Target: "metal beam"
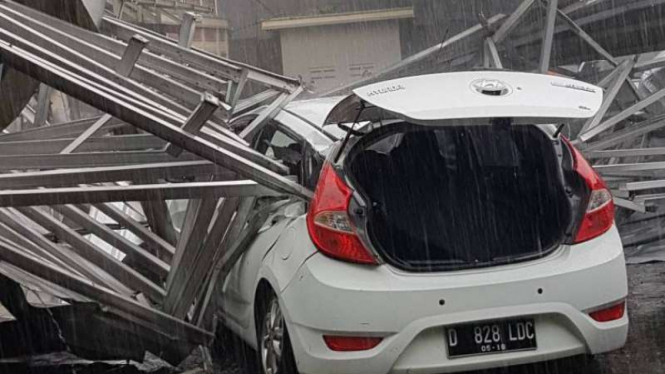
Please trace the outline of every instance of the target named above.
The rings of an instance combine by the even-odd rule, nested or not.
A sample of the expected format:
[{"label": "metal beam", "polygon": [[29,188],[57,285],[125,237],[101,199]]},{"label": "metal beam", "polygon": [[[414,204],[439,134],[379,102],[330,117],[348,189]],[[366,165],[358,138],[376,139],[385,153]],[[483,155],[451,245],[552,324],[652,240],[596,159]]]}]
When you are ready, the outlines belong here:
[{"label": "metal beam", "polygon": [[[179,64],[160,55],[144,50],[139,57],[139,64],[148,67],[168,76],[190,84],[201,89],[216,92],[220,92],[226,88],[226,82],[215,77],[185,65]],[[7,6],[45,24],[55,27],[63,32],[75,37],[80,40],[96,46],[117,56],[121,56],[127,47],[125,43],[119,40],[86,30],[77,27],[69,23],[46,15],[33,9],[9,2]],[[133,74],[133,78],[138,79],[139,77]]]},{"label": "metal beam", "polygon": [[114,231],[96,220],[87,213],[72,205],[55,205],[50,207],[61,214],[115,248],[139,262],[148,269],[162,278],[166,278],[170,270],[170,266],[144,249]]},{"label": "metal beam", "polygon": [[661,161],[659,162],[638,163],[628,164],[621,164],[599,165],[595,165],[594,169],[600,172],[605,172],[610,173],[614,172],[637,171],[654,170],[665,169],[665,161]]},{"label": "metal beam", "polygon": [[98,204],[92,205],[97,209],[104,214],[138,237],[151,247],[158,251],[161,258],[164,258],[167,263],[171,263],[173,257],[175,253],[175,248],[168,242],[135,220],[128,214],[119,209],[112,204],[108,203],[109,204]]},{"label": "metal beam", "polygon": [[102,25],[103,32],[125,40],[138,33],[150,41],[152,51],[166,56],[182,64],[188,64],[204,70],[211,74],[231,79],[237,82],[240,78],[243,68],[250,69],[249,79],[278,90],[290,92],[300,85],[296,80],[265,71],[252,66],[235,61],[232,61],[200,51],[194,48],[188,49],[178,46],[177,42],[127,23],[108,17],[104,17]]},{"label": "metal beam", "polygon": [[19,211],[38,224],[48,229],[56,235],[62,240],[70,244],[77,253],[119,280],[126,286],[134,290],[142,292],[151,299],[157,302],[161,302],[165,294],[164,290],[136,271],[80,235],[71,228],[40,209],[33,207],[18,208]]},{"label": "metal beam", "polygon": [[208,161],[184,161],[182,162],[174,162],[120,166],[87,168],[16,173],[0,174],[0,185],[5,189],[16,189],[35,188],[44,186],[53,187],[74,186],[82,184],[90,184],[121,181],[128,181],[138,184],[144,184],[151,183],[159,178],[178,179],[195,176],[214,177],[217,181],[234,180],[235,174],[220,168]]},{"label": "metal beam", "polygon": [[616,125],[622,121],[630,117],[630,116],[665,97],[665,89],[661,89],[647,98],[642,100],[621,112],[613,117],[584,133],[579,136],[579,140],[586,142],[593,138],[602,132]]},{"label": "metal beam", "polygon": [[[231,107],[230,111],[232,114],[241,97],[248,80],[249,70],[245,68],[242,72],[237,84],[234,86],[229,84],[229,87],[234,87],[232,98],[228,103]],[[228,97],[232,97],[228,94],[227,99],[228,102]]]},{"label": "metal beam", "polygon": [[60,153],[63,154],[68,154],[73,152],[77,149],[90,137],[96,133],[109,122],[112,118],[112,116],[105,114],[96,122],[87,129],[80,135],[63,149]]},{"label": "metal beam", "polygon": [[178,234],[175,229],[173,224],[171,215],[165,200],[161,199],[160,200],[144,202],[141,205],[144,214],[152,231],[172,245],[175,246],[178,240]]},{"label": "metal beam", "polygon": [[548,0],[545,22],[545,25],[543,33],[543,42],[541,47],[540,62],[540,66],[539,71],[542,73],[547,73],[549,69],[553,45],[554,32],[558,7],[558,0]]},{"label": "metal beam", "polygon": [[[100,152],[116,152],[145,150],[155,150],[162,149],[166,146],[166,142],[150,134],[111,136],[89,138],[76,149],[76,151],[89,153]],[[50,139],[21,141],[2,141],[0,136],[0,156],[33,155],[39,155],[58,154],[66,147],[76,140],[76,138]]]},{"label": "metal beam", "polygon": [[[220,102],[216,97],[206,91],[202,96],[201,101],[184,124],[182,128],[185,131],[192,134],[197,135],[198,132],[211,117],[215,112],[221,106]],[[165,152],[174,157],[178,157],[182,153],[182,149],[175,146],[172,143],[167,145]]]},{"label": "metal beam", "polygon": [[[178,241],[176,247],[175,257],[172,263],[174,271],[170,273],[166,283],[167,292],[174,286],[174,278],[178,272],[183,270],[190,271],[191,257],[194,253],[203,243],[212,217],[215,211],[218,199],[207,197],[206,198],[190,199],[188,203]],[[169,306],[165,305],[165,309],[169,313]]]},{"label": "metal beam", "polygon": [[617,158],[642,156],[661,156],[665,155],[665,147],[657,147],[655,148],[629,149],[603,150],[604,151],[592,151],[584,152],[584,156],[588,159],[596,159],[616,157]]},{"label": "metal beam", "polygon": [[[236,212],[240,216],[245,215],[247,209],[251,209],[252,204],[247,207],[247,203],[239,209],[240,198],[229,198],[224,200],[219,206],[213,218],[213,223],[203,245],[200,250],[192,267],[198,270],[194,272],[189,272],[188,277],[184,278],[182,282],[176,282],[177,290],[175,287],[169,290],[167,294],[167,303],[170,297],[177,301],[176,305],[173,310],[174,315],[180,317],[184,317],[198,295],[198,292],[213,268],[214,259],[219,256],[220,251],[223,250],[223,239]],[[251,198],[244,198],[248,200]]]},{"label": "metal beam", "polygon": [[187,199],[255,196],[279,196],[279,193],[262,186],[252,181],[245,180],[243,181],[203,182],[168,184],[117,186],[91,186],[63,188],[43,188],[24,190],[0,190],[0,206],[25,206],[71,204],[129,201],[141,201],[171,199]]},{"label": "metal beam", "polygon": [[[215,304],[213,298],[218,298],[220,295],[219,289],[224,281],[225,275],[223,270],[225,256],[233,247],[238,241],[250,215],[251,210],[255,207],[256,199],[252,198],[245,198],[241,200],[238,211],[226,233],[223,240],[219,245],[218,254],[213,261],[214,266],[208,283],[202,298],[199,303],[203,304],[198,308],[200,313],[195,323],[200,327],[208,319],[208,315],[211,311],[211,304]],[[255,219],[254,226],[261,217]],[[254,228],[250,226],[248,229]]]},{"label": "metal beam", "polygon": [[636,63],[632,73],[639,73],[650,70],[658,68],[665,67],[665,56],[660,58],[650,59]]},{"label": "metal beam", "polygon": [[133,2],[138,5],[147,6],[145,7],[162,8],[176,10],[180,11],[184,10],[188,10],[203,13],[212,13],[213,9],[209,7],[179,1],[179,2],[170,1],[154,0],[134,0]]},{"label": "metal beam", "polygon": [[31,127],[40,127],[44,126],[47,122],[50,111],[50,98],[52,91],[51,87],[43,83],[39,85],[39,90],[37,98],[37,107],[34,122]]},{"label": "metal beam", "polygon": [[187,49],[191,48],[196,28],[196,22],[200,20],[200,16],[190,12],[185,12],[182,16],[180,28],[179,33],[179,38],[178,42],[179,46]]},{"label": "metal beam", "polygon": [[634,191],[647,190],[661,188],[665,187],[665,180],[650,180],[652,181],[647,181],[631,182],[621,183],[619,187],[621,191]]},{"label": "metal beam", "polygon": [[614,204],[619,207],[635,211],[642,213],[646,213],[647,212],[647,208],[642,204],[636,203],[632,201],[626,199],[618,198],[614,198]]},{"label": "metal beam", "polygon": [[[2,38],[11,43],[33,53],[39,54],[43,57],[64,67],[70,64],[80,65],[104,78],[98,82],[105,81],[112,82],[126,89],[124,93],[126,99],[132,98],[140,100],[148,98],[162,106],[163,115],[172,110],[179,110],[182,116],[188,110],[173,100],[165,97],[160,93],[149,89],[143,85],[115,73],[115,68],[119,63],[120,58],[102,49],[87,43],[79,42],[47,24],[39,24],[14,11],[0,4],[0,23]],[[143,68],[135,69],[148,75],[139,81],[152,86],[159,84],[160,90],[178,98],[192,105],[197,104],[199,94],[195,91]],[[43,32],[38,32],[36,28],[30,28],[25,25],[32,22],[39,25]]]},{"label": "metal beam", "polygon": [[[172,157],[162,151],[136,151],[134,152],[121,152],[77,153],[57,155],[50,154],[42,155],[24,155],[0,156],[0,170],[45,169],[73,168],[114,166],[132,164],[164,163],[174,161]],[[200,160],[199,158],[190,154],[180,156],[180,161],[189,161]]]},{"label": "metal beam", "polygon": [[113,0],[113,13],[117,18],[122,19],[123,10],[125,3],[124,5],[125,0]]},{"label": "metal beam", "polygon": [[534,2],[534,0],[526,0],[521,3],[511,15],[507,17],[500,27],[496,30],[492,36],[493,43],[499,43],[503,41],[510,32],[518,23],[526,12],[530,9]]},{"label": "metal beam", "polygon": [[68,271],[72,272],[76,274],[80,274],[79,272],[64,263],[36,244],[30,241],[3,223],[0,222],[0,236],[15,243],[25,249],[29,252]]},{"label": "metal beam", "polygon": [[[557,11],[559,16],[566,24],[570,29],[574,33],[592,47],[598,53],[606,59],[613,65],[615,66],[619,65],[619,61],[615,58],[607,51],[601,46],[589,35],[574,21],[563,11],[559,9]],[[543,0],[540,0],[542,5]]]},{"label": "metal beam", "polygon": [[620,71],[617,77],[606,91],[604,96],[602,105],[593,117],[587,120],[580,131],[580,135],[584,133],[598,125],[602,120],[610,107],[614,102],[617,95],[620,90],[634,65],[635,61],[630,59],[625,61],[617,68]]},{"label": "metal beam", "polygon": [[141,304],[128,297],[119,295],[104,288],[99,287],[80,277],[65,272],[39,259],[26,255],[20,250],[9,245],[5,242],[0,242],[0,260],[7,262],[36,276],[103,304],[109,307],[111,312],[118,311],[143,320],[145,325],[174,337],[178,337],[199,344],[207,344],[213,339],[213,334]]},{"label": "metal beam", "polygon": [[32,227],[24,222],[19,221],[17,214],[3,207],[0,211],[0,221],[9,228],[44,251],[57,260],[55,264],[63,263],[65,269],[70,269],[96,283],[104,286],[121,294],[128,295],[132,295],[133,291],[108,273],[97,267],[81,256],[77,253],[64,246],[53,243]]},{"label": "metal beam", "polygon": [[[36,128],[13,133],[0,134],[0,143],[12,141],[29,141],[37,139],[41,140],[66,138],[78,136],[101,117],[93,117],[60,124],[56,124],[46,127]],[[115,118],[109,123],[102,129],[107,130],[127,125]]]},{"label": "metal beam", "polygon": [[607,87],[610,83],[615,81],[615,79],[622,71],[621,67],[619,66],[613,69],[595,85],[607,90]]},{"label": "metal beam", "polygon": [[175,314],[176,308],[179,303],[181,295],[177,290],[182,290],[191,274],[191,273],[204,270],[196,266],[196,259],[200,256],[200,251],[204,244],[210,224],[217,207],[217,201],[213,199],[198,199],[189,201],[183,228],[176,249],[176,255],[173,262],[173,271],[171,271],[167,280],[167,295],[164,302],[163,309],[166,312],[180,318],[185,318],[186,311],[181,315]]},{"label": "metal beam", "polygon": [[270,121],[290,102],[302,93],[303,89],[302,87],[298,87],[295,91],[288,95],[286,94],[282,94],[276,99],[253,120],[240,134],[242,138],[248,141],[252,139],[255,134],[265,125]]},{"label": "metal beam", "polygon": [[233,109],[232,114],[235,117],[255,109],[263,104],[267,101],[272,99],[280,94],[280,92],[276,90],[267,90],[246,99],[239,101]]},{"label": "metal beam", "polygon": [[[58,55],[26,42],[22,42],[25,47],[29,46],[31,50],[37,51],[43,56],[48,56],[50,61],[43,60],[35,55],[27,59],[31,62],[39,61],[49,68],[52,72],[59,75],[65,79],[77,78],[77,81],[83,83],[108,99],[121,100],[124,104],[168,122],[180,126],[187,118],[162,106],[159,102],[153,102],[147,97],[142,96],[124,86],[117,84],[118,74],[111,75],[116,81],[108,80],[92,71],[87,70]],[[219,138],[214,144],[247,159],[278,173],[287,173],[288,169],[276,162],[246,147],[232,139],[223,139]],[[89,59],[77,55],[79,59],[87,59],[88,65],[92,64],[103,70],[105,69]],[[19,41],[0,28],[0,33],[11,38],[14,44]],[[63,69],[62,66],[74,69],[75,73]],[[120,83],[132,83],[129,81],[125,81],[120,77]],[[150,90],[143,89],[143,93],[149,92],[153,95]],[[197,93],[197,105],[200,97]],[[61,46],[61,50],[69,50]],[[234,133],[232,137],[237,137]]]},{"label": "metal beam", "polygon": [[139,35],[135,35],[130,39],[126,48],[123,54],[120,62],[116,68],[116,72],[121,75],[126,77],[130,76],[144,48],[148,45],[149,41]]},{"label": "metal beam", "polygon": [[172,124],[128,104],[117,97],[108,96],[96,88],[92,87],[77,76],[65,73],[32,55],[24,53],[13,46],[0,43],[0,54],[12,67],[29,75],[36,79],[53,83],[59,90],[91,105],[105,109],[112,115],[158,136],[204,158],[215,162],[244,176],[250,177],[270,187],[307,199],[312,196],[311,191],[273,172],[258,165],[253,164],[234,153],[187,133]]},{"label": "metal beam", "polygon": [[484,43],[486,48],[487,54],[493,66],[498,69],[503,69],[503,67],[497,48],[495,43],[492,38],[486,38]]},{"label": "metal beam", "polygon": [[631,125],[610,135],[603,139],[592,143],[585,143],[577,144],[584,150],[588,152],[598,150],[605,149],[623,142],[656,130],[665,127],[665,114],[657,116],[645,121]]}]

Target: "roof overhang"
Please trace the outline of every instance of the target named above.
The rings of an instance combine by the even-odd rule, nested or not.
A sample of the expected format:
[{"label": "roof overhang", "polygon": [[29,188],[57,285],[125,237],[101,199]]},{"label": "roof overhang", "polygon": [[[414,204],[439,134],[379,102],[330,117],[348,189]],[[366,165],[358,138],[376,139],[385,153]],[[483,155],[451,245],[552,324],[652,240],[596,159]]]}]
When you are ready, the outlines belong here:
[{"label": "roof overhang", "polygon": [[354,23],[405,19],[414,18],[414,11],[412,7],[397,8],[347,13],[342,13],[328,14],[304,17],[277,18],[268,20],[262,22],[262,30],[266,31],[287,29],[309,27],[336,25]]},{"label": "roof overhang", "polygon": [[587,83],[563,77],[539,74],[502,71],[476,71],[472,72],[446,73],[410,77],[377,83],[356,89],[353,94],[338,104],[329,114],[326,124],[360,121],[375,121],[389,119],[401,119],[425,125],[483,123],[483,119],[494,118],[512,118],[514,124],[531,124],[556,123],[568,119],[590,118],[600,109],[603,97],[602,89]]}]

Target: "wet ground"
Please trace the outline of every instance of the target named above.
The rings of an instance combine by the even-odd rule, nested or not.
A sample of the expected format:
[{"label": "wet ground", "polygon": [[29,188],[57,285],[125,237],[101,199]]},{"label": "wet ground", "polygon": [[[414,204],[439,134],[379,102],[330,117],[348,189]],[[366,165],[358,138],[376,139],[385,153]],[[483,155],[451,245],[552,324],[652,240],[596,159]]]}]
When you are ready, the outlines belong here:
[{"label": "wet ground", "polygon": [[[600,355],[588,361],[579,358],[554,361],[535,365],[526,365],[471,373],[467,374],[661,374],[665,373],[665,263],[628,265],[630,294],[628,302],[628,310],[631,324],[628,342],[623,349],[604,355]],[[223,362],[217,362],[219,370],[227,366],[228,370],[221,370],[221,374],[234,374],[242,372],[238,369],[237,362],[228,360]]]},{"label": "wet ground", "polygon": [[[623,349],[606,355],[601,355],[586,363],[579,360],[560,360],[537,365],[527,365],[472,373],[476,374],[665,374],[665,263],[628,265],[630,289],[631,294],[628,303],[631,328],[627,344]],[[178,368],[173,368],[158,360],[151,358],[141,365],[121,363],[96,363],[74,362],[64,365],[57,369],[48,364],[48,358],[38,366],[27,370],[22,366],[0,364],[0,373],[14,373],[89,374],[138,374],[151,373],[155,374],[200,373],[197,369],[202,361],[196,353]],[[237,349],[227,349],[223,352],[219,349],[213,352],[216,356],[214,364],[215,374],[235,374],[251,372],[252,368],[247,366],[248,356],[247,350]]]},{"label": "wet ground", "polygon": [[600,373],[607,374],[636,374],[640,373],[647,374],[665,373],[665,263],[656,263],[652,264],[632,265],[628,266],[630,296],[628,302],[628,310],[631,321],[630,330],[627,345],[621,350],[598,358]]},{"label": "wet ground", "polygon": [[622,349],[608,354],[596,356],[593,360],[586,362],[579,360],[561,360],[538,365],[528,365],[489,371],[477,372],[472,374],[605,374],[660,374],[665,373],[665,263],[654,263],[652,264],[628,265],[629,286],[630,294],[628,301],[628,311],[631,322],[629,336],[626,346]]}]

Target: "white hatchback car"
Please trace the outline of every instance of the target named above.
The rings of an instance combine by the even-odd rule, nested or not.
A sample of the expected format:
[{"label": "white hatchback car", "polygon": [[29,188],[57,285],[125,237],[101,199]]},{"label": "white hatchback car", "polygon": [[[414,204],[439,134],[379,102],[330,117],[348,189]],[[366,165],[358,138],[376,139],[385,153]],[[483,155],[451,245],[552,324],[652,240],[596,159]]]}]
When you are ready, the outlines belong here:
[{"label": "white hatchback car", "polygon": [[[257,150],[284,161],[305,185],[317,190],[307,209],[302,203],[291,204],[270,219],[224,283],[222,322],[256,350],[264,374],[423,373],[450,373],[607,352],[624,346],[629,322],[625,307],[627,283],[622,245],[614,223],[614,205],[608,188],[576,149],[552,126],[566,120],[592,117],[603,102],[601,88],[561,77],[511,72],[481,71],[404,78],[360,88],[343,100],[322,99],[291,104],[253,140]],[[249,113],[234,121],[240,127],[256,115]]]}]

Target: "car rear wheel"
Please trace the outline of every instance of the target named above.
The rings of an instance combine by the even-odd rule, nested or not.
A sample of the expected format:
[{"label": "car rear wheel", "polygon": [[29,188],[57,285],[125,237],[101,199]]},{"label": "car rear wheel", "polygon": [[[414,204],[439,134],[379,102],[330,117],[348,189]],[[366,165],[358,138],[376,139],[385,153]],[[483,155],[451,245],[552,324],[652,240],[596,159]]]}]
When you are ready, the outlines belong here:
[{"label": "car rear wheel", "polygon": [[258,356],[259,371],[263,374],[297,374],[297,371],[288,332],[277,296],[272,291],[266,292],[266,296],[262,298],[257,320],[258,348],[257,352]]}]

